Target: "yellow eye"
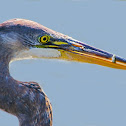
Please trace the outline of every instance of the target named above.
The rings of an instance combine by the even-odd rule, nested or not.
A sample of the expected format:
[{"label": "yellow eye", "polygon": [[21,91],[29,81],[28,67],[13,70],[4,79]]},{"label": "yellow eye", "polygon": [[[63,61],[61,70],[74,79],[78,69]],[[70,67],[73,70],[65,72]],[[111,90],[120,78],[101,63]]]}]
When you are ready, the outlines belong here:
[{"label": "yellow eye", "polygon": [[47,43],[50,39],[51,38],[47,35],[41,37],[39,37],[39,41],[43,43]]}]

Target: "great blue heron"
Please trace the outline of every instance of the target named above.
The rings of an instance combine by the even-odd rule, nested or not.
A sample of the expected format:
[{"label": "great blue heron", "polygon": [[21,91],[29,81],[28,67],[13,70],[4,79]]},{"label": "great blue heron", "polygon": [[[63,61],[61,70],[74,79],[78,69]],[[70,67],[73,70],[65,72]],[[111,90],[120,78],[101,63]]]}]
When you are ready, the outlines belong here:
[{"label": "great blue heron", "polygon": [[52,58],[65,60],[72,61],[92,63],[110,67],[120,69],[126,69],[126,60],[118,56],[112,54],[90,46],[86,44],[76,40],[72,38],[47,28],[35,22],[23,19],[13,19],[0,24],[0,109],[1,109],[16,116],[19,120],[20,126],[52,126],[52,108],[49,100],[37,82],[24,82],[18,81],[12,78],[9,72],[9,63],[14,60],[17,60],[27,58]]}]

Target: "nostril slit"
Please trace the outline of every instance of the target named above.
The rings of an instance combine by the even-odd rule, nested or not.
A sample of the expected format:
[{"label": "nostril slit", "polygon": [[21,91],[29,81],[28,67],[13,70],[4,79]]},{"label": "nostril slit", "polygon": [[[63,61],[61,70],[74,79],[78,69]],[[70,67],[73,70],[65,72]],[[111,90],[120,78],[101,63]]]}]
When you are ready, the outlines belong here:
[{"label": "nostril slit", "polygon": [[83,46],[79,48],[83,49],[81,50],[84,50],[86,48]]}]

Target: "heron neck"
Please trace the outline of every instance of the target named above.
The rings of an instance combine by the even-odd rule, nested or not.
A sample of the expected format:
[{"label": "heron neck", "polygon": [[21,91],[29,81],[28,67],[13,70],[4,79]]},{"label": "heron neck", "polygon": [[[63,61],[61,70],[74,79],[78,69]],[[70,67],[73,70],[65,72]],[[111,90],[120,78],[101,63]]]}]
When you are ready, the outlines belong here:
[{"label": "heron neck", "polygon": [[5,79],[5,78],[10,76],[9,69],[9,63],[7,63],[3,61],[0,60],[0,79],[3,79],[1,80]]},{"label": "heron neck", "polygon": [[10,76],[9,69],[9,61],[10,63],[9,57],[4,55],[5,56],[1,56],[0,54],[0,79],[5,79],[5,78]]}]

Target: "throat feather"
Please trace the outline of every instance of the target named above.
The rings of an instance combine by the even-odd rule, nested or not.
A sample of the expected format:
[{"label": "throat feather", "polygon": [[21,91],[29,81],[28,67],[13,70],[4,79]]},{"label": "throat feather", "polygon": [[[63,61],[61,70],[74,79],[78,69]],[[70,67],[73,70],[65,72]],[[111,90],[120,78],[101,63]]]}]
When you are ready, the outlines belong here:
[{"label": "throat feather", "polygon": [[16,53],[13,59],[14,60],[30,59],[35,58],[49,58],[47,59],[53,58],[57,58],[61,56],[61,55],[60,51],[53,49],[49,49],[45,48],[47,49],[41,48],[31,48],[33,49],[26,50],[21,52],[17,54]]}]

